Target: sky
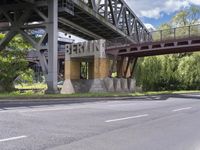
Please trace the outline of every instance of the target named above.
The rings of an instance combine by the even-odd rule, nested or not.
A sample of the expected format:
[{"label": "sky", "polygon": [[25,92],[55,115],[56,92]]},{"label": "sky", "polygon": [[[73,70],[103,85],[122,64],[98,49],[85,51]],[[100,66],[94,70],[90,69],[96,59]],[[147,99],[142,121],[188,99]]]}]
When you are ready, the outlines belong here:
[{"label": "sky", "polygon": [[169,21],[176,12],[181,10],[186,9],[192,5],[195,5],[200,6],[200,0],[125,0],[130,7],[135,13],[142,21],[147,27],[148,28],[156,28],[160,26],[160,25]]},{"label": "sky", "polygon": [[[153,28],[151,29],[155,29],[158,27],[162,24],[167,22],[171,20],[172,16],[177,12],[181,10],[186,9],[192,5],[195,5],[200,6],[200,0],[125,0],[128,5],[135,13],[138,16],[148,29]],[[74,36],[71,37],[74,39],[76,40],[74,41],[82,41],[82,40]]]}]

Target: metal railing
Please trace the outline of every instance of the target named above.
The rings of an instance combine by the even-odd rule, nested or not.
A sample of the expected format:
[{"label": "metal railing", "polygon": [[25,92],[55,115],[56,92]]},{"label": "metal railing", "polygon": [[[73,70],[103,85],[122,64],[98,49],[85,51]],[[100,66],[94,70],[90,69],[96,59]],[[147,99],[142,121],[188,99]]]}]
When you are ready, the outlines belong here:
[{"label": "metal railing", "polygon": [[[171,41],[181,39],[188,39],[198,37],[200,37],[200,24],[196,24],[198,25],[193,25],[180,27],[167,29],[166,30],[162,30],[152,31],[149,36],[145,39],[146,38],[140,38],[143,39],[138,42],[139,43],[155,42],[164,41]],[[134,43],[132,43],[125,37],[119,37],[114,39],[108,40],[106,42],[106,47],[108,48],[119,47],[126,46]],[[143,34],[139,34],[140,36]],[[135,38],[134,35],[133,38]]]},{"label": "metal railing", "polygon": [[132,43],[125,37],[117,37],[119,38],[109,39],[111,40],[106,40],[106,47],[108,48],[115,47],[119,47],[124,46]]},{"label": "metal railing", "polygon": [[152,41],[155,42],[170,40],[185,39],[195,37],[200,37],[200,24],[196,24],[198,25],[193,25],[180,27],[167,29],[165,30],[160,30],[151,32],[152,37]]}]

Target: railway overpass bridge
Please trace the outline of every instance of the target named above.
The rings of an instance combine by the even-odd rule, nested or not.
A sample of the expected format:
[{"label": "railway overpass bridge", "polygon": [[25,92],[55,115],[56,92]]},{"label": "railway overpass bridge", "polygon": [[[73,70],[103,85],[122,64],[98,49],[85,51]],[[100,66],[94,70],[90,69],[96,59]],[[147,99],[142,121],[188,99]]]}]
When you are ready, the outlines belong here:
[{"label": "railway overpass bridge", "polygon": [[[186,26],[182,27],[174,28],[163,30],[154,31],[150,32],[151,40],[151,41],[144,42],[140,42],[137,44],[130,42],[127,38],[121,37],[116,38],[112,39],[106,41],[106,54],[109,55],[112,62],[113,67],[111,67],[109,73],[116,72],[112,69],[116,68],[117,63],[121,65],[118,68],[118,77],[128,77],[127,72],[129,67],[132,66],[131,76],[133,76],[135,65],[139,57],[142,57],[169,54],[191,52],[200,51],[200,24],[196,25]],[[37,52],[31,52],[27,58],[30,61],[39,61],[39,56]],[[65,56],[65,50],[64,48],[62,49],[58,49],[58,56],[59,62],[64,62]],[[45,53],[44,51],[44,56],[47,60],[48,56],[47,50]],[[61,67],[64,68],[64,66]]]},{"label": "railway overpass bridge", "polygon": [[[37,50],[42,54],[44,50],[48,49],[48,62],[44,59],[40,59],[40,63],[46,66],[48,74],[47,79],[48,88],[47,93],[57,93],[57,59],[58,51],[57,53],[58,46],[57,44],[58,30],[74,34],[83,38],[90,40],[103,38],[106,39],[111,39],[117,37],[126,37],[130,42],[135,43],[142,41],[147,41],[151,38],[148,31],[143,24],[123,0],[2,0],[0,3],[0,31],[7,35],[0,41],[0,50],[3,50],[15,35],[20,34]],[[40,30],[43,29],[43,35],[35,39],[32,33],[35,30]]]},{"label": "railway overpass bridge", "polygon": [[[131,77],[133,77],[134,73],[135,66],[138,58],[141,57],[160,55],[169,54],[180,53],[193,52],[200,51],[200,24],[195,24],[197,25],[193,25],[180,27],[163,30],[154,31],[150,33],[151,37],[151,41],[146,42],[146,41],[135,44],[129,42],[125,39],[121,38],[117,38],[107,42],[106,54],[114,56],[113,57],[113,65],[120,64],[118,68],[118,73],[119,77],[128,77],[127,72],[129,67],[131,67]],[[113,66],[110,71],[110,72],[114,72],[111,70],[114,68]]]},{"label": "railway overpass bridge", "polygon": [[[107,46],[105,52],[113,61],[109,72],[112,72],[113,68],[117,68],[118,76],[127,78],[131,67],[131,77],[133,74],[136,62],[138,57],[151,56],[156,55],[200,50],[200,44],[199,40],[200,36],[199,30],[199,25],[173,29],[166,31],[157,31],[154,33],[150,33],[134,13],[123,0],[2,0],[0,3],[0,32],[4,33],[5,37],[0,42],[0,50],[3,50],[15,35],[20,34],[29,42],[30,42],[35,49],[40,52],[38,57],[44,69],[47,73],[47,80],[48,88],[47,93],[57,93],[57,64],[58,56],[62,58],[63,52],[59,56],[58,49],[58,31],[74,34],[88,40],[94,40],[103,39],[107,40],[106,44]],[[42,31],[42,35],[36,36],[34,35],[34,31]],[[48,54],[43,52],[48,49]],[[48,56],[48,60],[44,59]]]}]

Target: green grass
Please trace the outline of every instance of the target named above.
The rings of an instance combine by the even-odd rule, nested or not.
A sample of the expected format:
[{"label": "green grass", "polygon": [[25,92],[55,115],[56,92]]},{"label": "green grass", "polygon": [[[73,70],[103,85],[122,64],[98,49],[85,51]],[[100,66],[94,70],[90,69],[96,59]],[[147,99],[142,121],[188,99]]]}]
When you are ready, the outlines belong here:
[{"label": "green grass", "polygon": [[126,93],[85,93],[67,94],[63,94],[65,95],[59,94],[44,94],[44,92],[43,91],[36,93],[35,93],[32,91],[26,91],[23,93],[21,93],[18,91],[10,93],[0,93],[0,98],[1,100],[6,99],[25,99],[23,100],[32,99],[45,99],[62,98],[74,98],[78,97],[79,98],[84,97],[82,98],[103,97],[126,97],[143,96],[148,96],[164,94],[178,94],[195,93],[200,93],[200,90],[194,90],[190,91],[165,91],[153,92],[155,91],[150,92],[146,92]]},{"label": "green grass", "polygon": [[16,89],[46,89],[47,88],[47,84],[41,83],[37,83],[33,84],[20,84],[15,86]]}]

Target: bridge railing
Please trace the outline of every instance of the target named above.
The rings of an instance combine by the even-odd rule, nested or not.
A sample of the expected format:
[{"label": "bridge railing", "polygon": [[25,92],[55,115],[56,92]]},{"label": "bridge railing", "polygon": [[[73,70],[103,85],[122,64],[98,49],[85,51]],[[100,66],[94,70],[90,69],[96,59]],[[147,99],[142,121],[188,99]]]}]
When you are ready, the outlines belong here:
[{"label": "bridge railing", "polygon": [[117,38],[106,40],[106,48],[117,47],[125,46],[133,43],[131,42],[125,37],[117,37]]},{"label": "bridge railing", "polygon": [[170,40],[185,39],[195,37],[200,37],[200,24],[196,24],[198,25],[183,26],[183,27],[172,28],[164,30],[160,30],[151,32],[152,37],[152,41],[154,42]]},{"label": "bridge railing", "polygon": [[[200,38],[200,24],[196,24],[198,25],[193,25],[180,27],[167,29],[163,30],[152,31],[148,37],[144,38],[141,39],[144,39],[138,42],[139,43],[153,42],[168,41],[175,41],[179,39],[188,39],[198,37]],[[107,48],[118,47],[126,46],[130,44],[134,44],[129,41],[128,41],[126,37],[118,37],[120,38],[110,39],[112,40],[107,40],[106,45]],[[142,33],[140,33],[140,36],[142,36]],[[133,37],[134,39],[134,36]]]}]

